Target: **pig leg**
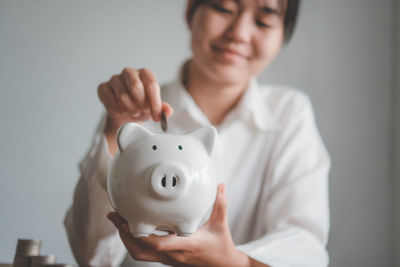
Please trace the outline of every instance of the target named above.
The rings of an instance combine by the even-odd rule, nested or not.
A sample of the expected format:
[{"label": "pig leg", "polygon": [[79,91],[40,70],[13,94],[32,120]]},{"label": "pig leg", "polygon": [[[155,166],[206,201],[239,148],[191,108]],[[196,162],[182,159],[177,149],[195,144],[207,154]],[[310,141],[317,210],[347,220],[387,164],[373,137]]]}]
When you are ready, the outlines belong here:
[{"label": "pig leg", "polygon": [[129,224],[130,231],[134,237],[147,237],[152,234],[155,229],[156,228],[152,225],[144,223],[139,223],[135,224],[131,223],[133,224]]},{"label": "pig leg", "polygon": [[198,224],[197,220],[196,222],[183,223],[175,227],[175,230],[178,236],[184,236],[188,237],[195,233],[197,229]]}]

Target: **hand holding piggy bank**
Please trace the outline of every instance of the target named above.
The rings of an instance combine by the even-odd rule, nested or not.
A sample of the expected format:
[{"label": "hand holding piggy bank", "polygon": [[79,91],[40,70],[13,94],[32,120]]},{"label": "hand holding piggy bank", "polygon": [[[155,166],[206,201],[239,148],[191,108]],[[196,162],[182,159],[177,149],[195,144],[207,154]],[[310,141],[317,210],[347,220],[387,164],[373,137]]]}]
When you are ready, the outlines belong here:
[{"label": "hand holding piggy bank", "polygon": [[115,155],[111,164],[107,181],[108,192],[111,203],[118,213],[127,221],[131,233],[136,237],[147,237],[156,230],[172,230],[180,236],[191,236],[198,228],[203,218],[212,207],[215,200],[217,189],[217,180],[210,160],[217,135],[215,128],[211,126],[204,126],[185,135],[180,135],[164,133],[160,134],[152,133],[136,123],[126,123],[118,130],[117,139],[119,150]]}]

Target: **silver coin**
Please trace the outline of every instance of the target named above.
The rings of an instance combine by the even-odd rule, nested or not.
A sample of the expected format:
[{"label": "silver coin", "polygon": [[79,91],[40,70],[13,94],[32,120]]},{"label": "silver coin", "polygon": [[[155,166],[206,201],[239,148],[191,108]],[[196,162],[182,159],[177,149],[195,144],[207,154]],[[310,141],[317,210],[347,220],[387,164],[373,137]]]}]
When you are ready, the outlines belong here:
[{"label": "silver coin", "polygon": [[36,239],[18,239],[17,247],[18,246],[26,246],[37,245],[41,246],[42,242],[42,240]]},{"label": "silver coin", "polygon": [[42,242],[42,240],[36,239],[18,239],[17,245],[16,247],[15,256],[32,256],[39,255],[40,253],[40,249]]},{"label": "silver coin", "polygon": [[47,264],[55,264],[56,262],[56,256],[54,255],[41,255],[37,256],[31,256],[30,259],[30,267],[42,267]]},{"label": "silver coin", "polygon": [[16,256],[14,257],[13,266],[16,267],[29,267],[30,265],[30,258],[27,256]]},{"label": "silver coin", "polygon": [[163,132],[166,132],[167,130],[168,125],[167,120],[167,119],[166,115],[164,111],[162,111],[161,114],[161,130],[162,128]]},{"label": "silver coin", "polygon": [[16,250],[22,250],[20,251],[30,249],[32,248],[33,249],[40,249],[41,246],[39,245],[28,245],[26,246],[18,246],[17,245]]},{"label": "silver coin", "polygon": [[35,256],[40,255],[40,246],[29,246],[25,247],[17,247],[16,251],[15,252],[15,256]]}]

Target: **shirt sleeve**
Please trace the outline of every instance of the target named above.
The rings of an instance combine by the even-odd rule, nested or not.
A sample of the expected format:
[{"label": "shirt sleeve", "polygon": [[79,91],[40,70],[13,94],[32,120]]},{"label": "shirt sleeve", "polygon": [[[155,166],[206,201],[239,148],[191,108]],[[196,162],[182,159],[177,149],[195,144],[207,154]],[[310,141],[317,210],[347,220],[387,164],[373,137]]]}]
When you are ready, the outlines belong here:
[{"label": "shirt sleeve", "polygon": [[262,190],[258,215],[266,234],[253,241],[237,246],[237,248],[252,258],[273,267],[283,267],[296,266],[319,267],[328,265],[329,259],[326,247],[329,229],[329,211],[328,178],[330,166],[330,159],[316,127],[313,111],[309,99],[301,94],[300,103],[296,103],[297,108],[292,108],[290,112],[285,112],[282,125],[274,146],[266,177],[266,181]]},{"label": "shirt sleeve", "polygon": [[108,150],[107,142],[103,132],[107,115],[104,114],[98,126],[89,150],[79,164],[80,178],[76,186],[72,204],[65,217],[64,222],[70,245],[74,256],[79,266],[119,266],[126,254],[126,249],[122,242],[116,229],[110,221],[106,218],[106,214],[113,209],[109,201],[106,189],[106,183],[108,170],[112,157]]}]

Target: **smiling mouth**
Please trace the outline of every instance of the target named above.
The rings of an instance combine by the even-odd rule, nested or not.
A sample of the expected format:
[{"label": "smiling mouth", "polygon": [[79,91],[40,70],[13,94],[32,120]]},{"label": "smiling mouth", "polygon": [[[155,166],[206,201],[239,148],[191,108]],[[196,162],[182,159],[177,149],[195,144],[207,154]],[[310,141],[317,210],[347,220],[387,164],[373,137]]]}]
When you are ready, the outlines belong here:
[{"label": "smiling mouth", "polygon": [[240,57],[244,59],[248,59],[249,57],[244,55],[241,53],[237,51],[227,48],[220,47],[213,45],[212,44],[212,49],[215,51],[219,53],[226,54],[233,56]]}]

